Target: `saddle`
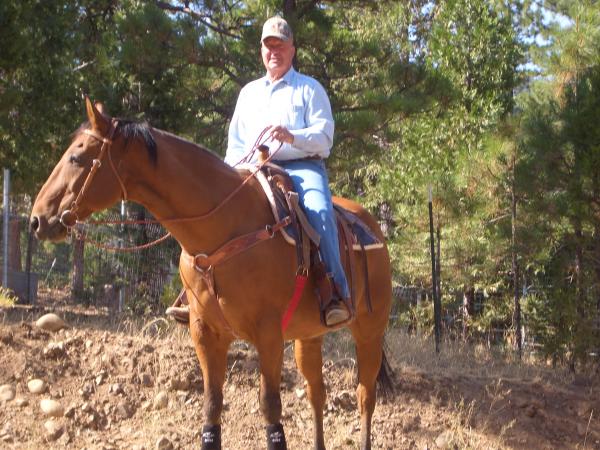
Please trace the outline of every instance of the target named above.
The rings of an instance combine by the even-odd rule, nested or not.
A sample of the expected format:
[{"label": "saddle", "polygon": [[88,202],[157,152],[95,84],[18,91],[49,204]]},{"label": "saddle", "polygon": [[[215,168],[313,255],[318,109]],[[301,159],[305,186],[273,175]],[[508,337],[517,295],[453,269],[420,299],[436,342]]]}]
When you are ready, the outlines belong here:
[{"label": "saddle", "polygon": [[338,293],[338,289],[326,271],[319,252],[319,235],[310,224],[299,202],[298,194],[293,188],[293,184],[287,172],[275,163],[267,162],[262,165],[261,171],[257,172],[256,177],[269,200],[275,221],[278,221],[287,216],[291,217],[291,224],[281,230],[287,242],[296,247],[298,268],[312,274],[316,283],[316,294],[320,301],[321,321],[325,325],[325,311],[334,294],[344,300],[353,319],[355,312],[357,291],[356,286],[356,268],[352,252],[357,251],[363,252],[362,265],[366,282],[366,295],[368,311],[372,311],[372,306],[368,281],[368,268],[366,250],[384,247],[382,243],[368,226],[357,215],[337,204],[333,205],[338,228],[340,254],[350,289],[350,298],[346,299]]},{"label": "saddle", "polygon": [[[255,175],[267,197],[276,223],[288,217],[292,220],[286,227],[280,229],[285,241],[296,247],[298,273],[313,274],[316,286],[316,294],[320,301],[321,321],[325,326],[325,312],[334,293],[345,302],[353,320],[355,314],[357,290],[355,285],[356,281],[356,269],[352,252],[358,251],[363,253],[362,266],[365,282],[365,290],[368,312],[373,311],[368,280],[367,250],[384,247],[382,243],[368,226],[354,213],[334,203],[334,211],[337,222],[341,261],[345,270],[350,290],[350,298],[346,299],[338,293],[338,289],[327,272],[320,256],[319,249],[320,236],[310,224],[300,204],[298,194],[294,189],[291,179],[284,169],[271,162],[263,163],[261,169]],[[184,324],[189,323],[189,314],[185,289],[183,289],[171,307],[167,309],[166,314],[172,316],[176,321]],[[256,166],[252,165],[240,166],[239,170],[256,171]]]}]

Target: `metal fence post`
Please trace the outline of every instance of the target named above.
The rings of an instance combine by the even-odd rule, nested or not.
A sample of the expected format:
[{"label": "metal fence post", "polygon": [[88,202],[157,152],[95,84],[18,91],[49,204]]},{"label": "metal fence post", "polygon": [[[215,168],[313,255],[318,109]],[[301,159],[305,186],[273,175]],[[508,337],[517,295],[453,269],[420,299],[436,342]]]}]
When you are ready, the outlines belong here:
[{"label": "metal fence post", "polygon": [[[119,279],[118,302],[118,312],[122,314],[124,307],[124,294],[123,277],[124,277],[122,264],[119,264]],[[121,200],[120,211],[121,221],[124,221],[126,216],[126,211],[125,200]],[[124,226],[121,224],[120,231],[120,236],[118,242],[118,246],[123,247]]]},{"label": "metal fence post", "polygon": [[5,168],[3,172],[3,244],[3,266],[2,285],[6,288],[8,288],[8,269],[9,231],[10,209],[9,201],[10,179],[10,169]]}]

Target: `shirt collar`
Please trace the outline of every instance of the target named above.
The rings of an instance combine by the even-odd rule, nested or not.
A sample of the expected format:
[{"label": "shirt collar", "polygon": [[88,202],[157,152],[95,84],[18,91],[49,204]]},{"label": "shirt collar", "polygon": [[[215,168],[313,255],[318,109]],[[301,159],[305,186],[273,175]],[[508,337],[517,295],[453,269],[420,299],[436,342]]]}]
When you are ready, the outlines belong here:
[{"label": "shirt collar", "polygon": [[267,86],[277,84],[281,82],[285,82],[286,84],[291,85],[295,76],[296,71],[295,70],[293,66],[292,66],[281,79],[277,80],[276,81],[272,83],[269,79],[267,75],[265,75],[264,80],[265,85]]}]

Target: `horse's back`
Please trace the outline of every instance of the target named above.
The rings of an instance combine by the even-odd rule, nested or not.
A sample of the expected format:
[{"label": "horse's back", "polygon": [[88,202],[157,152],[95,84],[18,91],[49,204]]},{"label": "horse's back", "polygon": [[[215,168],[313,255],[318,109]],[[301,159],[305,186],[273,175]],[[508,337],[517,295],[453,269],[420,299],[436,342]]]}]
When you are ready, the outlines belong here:
[{"label": "horse's back", "polygon": [[385,237],[376,219],[363,206],[356,202],[352,200],[340,197],[334,196],[332,201],[336,204],[358,216],[370,229],[381,242],[385,242]]}]

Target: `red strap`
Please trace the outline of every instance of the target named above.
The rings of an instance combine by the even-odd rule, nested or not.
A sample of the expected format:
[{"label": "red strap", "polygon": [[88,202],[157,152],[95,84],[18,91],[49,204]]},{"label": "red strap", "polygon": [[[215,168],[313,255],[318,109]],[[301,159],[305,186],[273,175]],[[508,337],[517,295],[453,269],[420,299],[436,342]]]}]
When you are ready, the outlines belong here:
[{"label": "red strap", "polygon": [[283,316],[282,321],[282,331],[285,332],[298,305],[304,289],[308,277],[301,274],[296,275],[296,280],[295,289],[292,297],[289,302],[288,306]]}]

